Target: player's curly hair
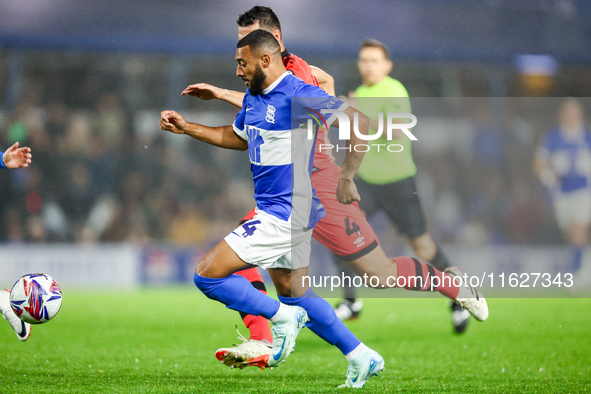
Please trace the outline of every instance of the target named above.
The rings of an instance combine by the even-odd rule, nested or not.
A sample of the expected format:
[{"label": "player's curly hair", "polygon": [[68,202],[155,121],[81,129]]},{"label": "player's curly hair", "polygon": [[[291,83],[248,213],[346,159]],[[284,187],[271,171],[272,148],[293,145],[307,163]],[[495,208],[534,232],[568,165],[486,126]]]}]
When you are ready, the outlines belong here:
[{"label": "player's curly hair", "polygon": [[261,28],[270,32],[277,30],[281,31],[281,25],[279,20],[277,16],[274,12],[270,7],[262,6],[255,6],[251,8],[251,9],[244,13],[239,15],[237,22],[239,27],[246,27],[252,25],[258,20]]}]

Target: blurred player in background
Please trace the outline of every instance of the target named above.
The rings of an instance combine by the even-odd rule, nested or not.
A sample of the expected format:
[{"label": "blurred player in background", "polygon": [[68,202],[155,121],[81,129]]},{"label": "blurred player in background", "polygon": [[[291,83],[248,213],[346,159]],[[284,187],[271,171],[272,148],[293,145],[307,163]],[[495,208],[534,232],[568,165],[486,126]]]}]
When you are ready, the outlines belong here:
[{"label": "blurred player in background", "polygon": [[[15,332],[18,339],[22,341],[26,341],[29,338],[31,330],[30,324],[22,321],[13,311],[10,305],[10,290],[5,289],[0,291],[0,311],[4,319],[8,321]],[[32,160],[31,149],[27,147],[19,148],[19,143],[17,142],[5,152],[0,152],[0,168],[14,169],[28,167]]]},{"label": "blurred player in background", "polygon": [[[360,194],[363,198],[360,205],[368,218],[379,211],[384,211],[398,231],[404,235],[406,240],[420,259],[428,262],[439,270],[443,271],[450,266],[440,247],[435,243],[427,230],[425,218],[417,192],[415,180],[417,169],[412,156],[411,140],[399,130],[395,130],[399,134],[393,133],[396,143],[403,147],[402,152],[391,152],[385,149],[372,149],[368,151],[358,173]],[[407,91],[401,83],[389,76],[393,66],[389,48],[380,41],[371,39],[363,42],[359,51],[358,66],[362,79],[362,83],[351,96],[358,98],[392,98],[387,100],[356,100],[359,109],[370,118],[372,130],[377,130],[379,113],[411,113],[411,105]],[[336,308],[338,318],[344,320],[357,317],[362,307],[362,301],[356,299],[354,287],[345,287],[345,298]],[[471,315],[458,304],[452,302],[452,323],[455,331],[461,333],[465,331]],[[337,265],[348,274],[352,274],[345,265],[337,261]],[[387,144],[387,140],[384,135],[375,141]]]},{"label": "blurred player in background", "polygon": [[566,239],[573,249],[573,260],[571,268],[573,273],[580,269],[583,249],[588,243],[589,229],[591,221],[591,133],[585,126],[585,121],[582,104],[578,99],[568,98],[561,106],[559,112],[559,125],[551,130],[544,136],[535,156],[534,169],[541,182],[550,192],[558,226]]},{"label": "blurred player in background", "polygon": [[[358,275],[393,277],[402,276],[443,276],[441,272],[415,259],[404,257],[389,259],[383,251],[372,229],[356,202],[350,205],[343,205],[336,199],[336,194],[341,168],[334,163],[330,150],[319,150],[320,144],[329,144],[324,129],[319,129],[318,134],[312,174],[312,183],[328,215],[319,221],[314,229],[313,236],[341,259],[345,260]],[[287,51],[283,43],[280,23],[274,12],[268,7],[257,6],[238,17],[238,26],[239,40],[254,30],[263,29],[274,35],[281,47],[283,63],[287,70],[307,83],[319,86],[334,95],[334,83],[332,77],[321,70],[308,65],[305,61]],[[241,313],[243,321],[250,332],[250,340],[240,337],[245,342],[237,347],[218,349],[215,356],[229,366],[258,366],[262,356],[269,352],[272,339],[268,321],[264,317]],[[244,93],[220,88],[203,83],[188,86],[182,94],[195,96],[202,99],[220,99],[242,109]],[[256,268],[250,268],[235,273],[248,279],[254,287],[267,294],[262,278]],[[423,288],[408,286],[410,290],[438,291],[449,298],[456,298],[459,289]],[[241,224],[252,218],[255,213],[254,209],[242,220]],[[363,233],[364,243],[356,242],[359,238],[358,232]],[[468,296],[463,302],[473,302]]]}]

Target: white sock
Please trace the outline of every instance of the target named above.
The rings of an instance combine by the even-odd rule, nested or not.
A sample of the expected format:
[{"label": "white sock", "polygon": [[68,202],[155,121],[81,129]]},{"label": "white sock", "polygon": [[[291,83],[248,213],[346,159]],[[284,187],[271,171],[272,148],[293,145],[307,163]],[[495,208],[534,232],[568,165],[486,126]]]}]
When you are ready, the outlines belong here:
[{"label": "white sock", "polygon": [[280,303],[280,306],[278,310],[274,316],[272,317],[271,317],[270,321],[274,323],[280,320],[282,317],[285,310],[285,305],[282,303]]},{"label": "white sock", "polygon": [[345,355],[346,359],[350,362],[363,350],[367,349],[367,346],[362,343],[360,343],[356,348],[349,353]]}]

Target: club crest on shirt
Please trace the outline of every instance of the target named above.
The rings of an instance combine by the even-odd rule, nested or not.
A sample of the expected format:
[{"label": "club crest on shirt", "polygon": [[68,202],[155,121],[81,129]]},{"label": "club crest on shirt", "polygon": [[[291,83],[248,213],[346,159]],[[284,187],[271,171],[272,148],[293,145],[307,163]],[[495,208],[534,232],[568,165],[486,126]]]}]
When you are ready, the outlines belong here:
[{"label": "club crest on shirt", "polygon": [[275,115],[276,109],[274,106],[270,105],[268,105],[265,120],[269,123],[275,124]]}]

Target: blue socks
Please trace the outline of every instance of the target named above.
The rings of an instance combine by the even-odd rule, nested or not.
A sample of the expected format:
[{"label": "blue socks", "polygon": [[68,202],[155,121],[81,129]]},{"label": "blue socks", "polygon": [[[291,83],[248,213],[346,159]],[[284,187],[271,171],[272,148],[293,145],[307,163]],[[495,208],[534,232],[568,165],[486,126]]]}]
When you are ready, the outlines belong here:
[{"label": "blue socks", "polygon": [[262,316],[269,319],[275,315],[279,309],[280,302],[274,299],[254,288],[246,278],[238,275],[231,275],[225,278],[210,278],[204,277],[194,274],[194,283],[208,298],[219,301],[231,309],[257,316]]},{"label": "blue socks", "polygon": [[[253,287],[247,279],[238,275],[231,275],[225,278],[208,278],[194,274],[194,283],[208,298],[216,300],[224,304],[229,308],[249,314],[263,317],[270,319],[276,314],[280,306],[280,302],[264,294]],[[346,355],[352,352],[361,342],[336,316],[332,306],[326,301],[315,294],[310,288],[304,296],[296,298],[288,297],[278,297],[283,304],[299,306],[306,310],[310,319],[306,325],[310,330],[330,344],[335,345]]]},{"label": "blue socks", "polygon": [[300,306],[307,311],[310,320],[306,325],[310,330],[330,344],[337,346],[342,353],[346,355],[353,351],[361,342],[336,316],[333,308],[329,303],[315,294],[311,288],[301,297],[294,298],[290,297],[283,297],[279,296],[279,299],[283,304]]}]

